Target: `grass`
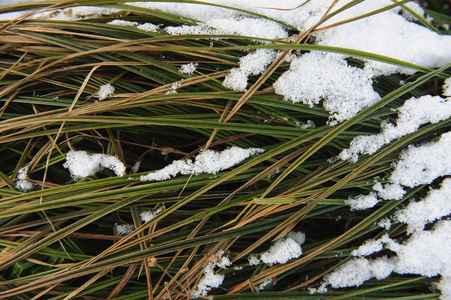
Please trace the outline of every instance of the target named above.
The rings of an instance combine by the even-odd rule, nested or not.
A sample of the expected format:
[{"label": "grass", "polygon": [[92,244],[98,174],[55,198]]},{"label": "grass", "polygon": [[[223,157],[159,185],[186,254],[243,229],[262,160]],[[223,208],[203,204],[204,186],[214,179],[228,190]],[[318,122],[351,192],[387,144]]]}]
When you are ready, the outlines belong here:
[{"label": "grass", "polygon": [[[449,120],[429,125],[388,145],[372,156],[363,156],[355,165],[340,161],[330,162],[356,135],[379,132],[380,118],[395,120],[397,107],[412,96],[440,93],[443,79],[449,77],[449,66],[433,70],[378,55],[353,50],[307,44],[308,33],[300,33],[299,44],[280,41],[263,45],[248,37],[224,36],[171,35],[106,24],[120,15],[126,20],[168,25],[195,24],[193,20],[162,12],[120,4],[113,1],[90,1],[90,5],[102,5],[122,9],[119,14],[80,21],[29,20],[0,24],[0,106],[0,196],[0,298],[15,299],[114,299],[186,299],[203,275],[202,271],[218,250],[226,250],[239,270],[231,268],[220,272],[226,276],[223,285],[211,292],[215,299],[318,299],[305,288],[319,286],[321,277],[352,257],[350,253],[368,239],[379,237],[385,233],[402,240],[406,235],[405,224],[394,224],[388,231],[379,227],[376,222],[388,217],[409,199],[423,197],[430,188],[422,186],[411,189],[402,201],[384,202],[369,210],[351,212],[345,202],[348,196],[370,192],[374,176],[387,177],[401,150],[410,144],[428,141],[451,128]],[[229,70],[237,66],[240,57],[257,48],[269,48],[287,51],[322,51],[381,61],[412,68],[419,72],[413,76],[392,75],[380,78],[375,86],[382,99],[350,119],[334,127],[326,125],[329,113],[319,106],[311,107],[284,101],[272,88],[272,84],[290,65],[277,60],[261,77],[253,76],[247,93],[233,92],[220,85]],[[181,176],[162,182],[139,182],[139,177],[179,159],[196,156],[204,145],[219,151],[231,146],[265,148],[265,153],[215,175]],[[428,289],[438,278],[394,275],[384,280],[371,280],[359,287],[329,291],[321,299],[436,299],[440,294]],[[62,165],[69,149],[116,155],[130,169],[138,161],[142,162],[139,173],[116,177],[108,170],[76,182]],[[267,250],[270,243],[293,229],[305,232],[307,237],[302,256],[285,264],[248,266],[247,255]],[[27,165],[35,188],[27,193],[17,190],[14,182],[20,168]],[[42,4],[23,4],[0,8],[0,12],[36,8],[43,5],[70,6],[76,3],[47,1]],[[137,214],[163,203],[167,209],[149,222],[142,224]],[[107,83],[115,87],[115,96],[98,102],[94,96],[100,86]],[[135,224],[136,230],[124,237],[114,236],[114,225]],[[178,73],[178,67],[191,61],[199,64],[194,76]],[[449,17],[431,1],[437,24],[449,23]],[[272,278],[272,285],[267,290],[256,294],[256,286]],[[182,83],[176,94],[166,94],[175,82]],[[319,126],[303,128],[309,119]],[[400,78],[408,83],[399,85]]]}]

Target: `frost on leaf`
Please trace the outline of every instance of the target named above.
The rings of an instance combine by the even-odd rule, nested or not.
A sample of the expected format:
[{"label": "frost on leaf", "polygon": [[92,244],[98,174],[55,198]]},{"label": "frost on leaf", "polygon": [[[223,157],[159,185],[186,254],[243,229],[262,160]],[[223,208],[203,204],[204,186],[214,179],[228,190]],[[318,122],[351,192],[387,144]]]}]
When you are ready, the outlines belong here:
[{"label": "frost on leaf", "polygon": [[195,158],[194,162],[190,159],[173,161],[173,162],[160,170],[141,176],[140,181],[160,181],[167,180],[179,174],[183,175],[187,175],[191,174],[198,175],[203,173],[214,174],[238,164],[245,159],[252,155],[256,155],[265,151],[263,149],[255,148],[251,148],[245,149],[234,146],[221,152],[216,152],[212,150],[207,150],[203,151]]},{"label": "frost on leaf", "polygon": [[74,179],[80,179],[89,176],[93,176],[98,172],[106,168],[112,170],[118,176],[124,176],[126,168],[124,164],[116,157],[112,155],[100,154],[89,154],[85,151],[74,151],[72,150],[67,153],[66,158],[66,162],[62,165],[67,169],[68,169]]}]

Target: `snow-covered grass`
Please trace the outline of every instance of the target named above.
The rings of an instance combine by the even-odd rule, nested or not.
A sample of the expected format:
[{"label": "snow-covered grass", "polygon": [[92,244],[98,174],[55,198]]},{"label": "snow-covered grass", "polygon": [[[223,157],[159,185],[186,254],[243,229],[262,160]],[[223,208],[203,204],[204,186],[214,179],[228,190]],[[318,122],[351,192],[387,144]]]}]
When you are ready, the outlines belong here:
[{"label": "snow-covered grass", "polygon": [[312,1],[224,0],[169,2],[152,1],[126,3],[82,0],[73,6],[66,1],[48,9],[35,2],[0,7],[0,13],[41,9],[20,22],[0,23],[0,76],[0,298],[15,299],[43,297],[109,299],[178,299],[201,298],[234,299],[245,297],[314,299],[385,298],[422,299],[451,298],[450,250],[451,177],[451,40],[448,11],[436,0],[422,1],[429,11],[414,1],[369,0]]}]

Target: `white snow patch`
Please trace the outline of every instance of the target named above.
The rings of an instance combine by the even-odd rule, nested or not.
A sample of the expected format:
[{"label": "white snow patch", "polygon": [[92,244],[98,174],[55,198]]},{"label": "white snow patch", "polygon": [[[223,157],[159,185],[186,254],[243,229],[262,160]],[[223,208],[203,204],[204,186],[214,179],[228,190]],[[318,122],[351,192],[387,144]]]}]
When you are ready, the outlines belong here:
[{"label": "white snow patch", "polygon": [[129,224],[119,224],[121,225],[115,224],[115,231],[117,236],[125,236],[132,232],[134,230],[134,226]]},{"label": "white snow patch", "polygon": [[156,32],[159,30],[159,26],[156,25],[152,23],[142,23],[144,24],[137,25],[137,28],[145,31]]},{"label": "white snow patch", "polygon": [[147,222],[151,220],[160,213],[165,210],[165,206],[163,205],[157,205],[153,210],[149,211],[144,211],[140,213],[140,217],[142,221],[146,223]]},{"label": "white snow patch", "polygon": [[110,96],[114,94],[114,87],[109,84],[104,84],[106,85],[102,85],[99,87],[98,96],[99,100],[102,100],[109,96]]},{"label": "white snow patch", "polygon": [[397,221],[408,224],[408,228],[407,231],[409,234],[415,231],[419,231],[423,230],[425,225],[443,217],[451,214],[451,178],[448,178],[443,181],[440,189],[431,189],[426,197],[420,201],[412,202],[405,208],[396,212],[395,217]]},{"label": "white snow patch", "polygon": [[70,172],[72,177],[77,180],[88,176],[92,176],[105,168],[112,170],[117,176],[121,176],[125,175],[125,165],[116,157],[112,155],[100,154],[89,154],[85,151],[74,151],[72,150],[67,153],[66,157],[66,161],[63,165]]},{"label": "white snow patch", "polygon": [[289,100],[296,103],[299,102],[311,106],[316,105],[323,101],[323,107],[331,113],[331,126],[352,117],[365,108],[379,100],[380,96],[372,89],[372,72],[364,70],[348,65],[343,55],[317,52],[311,52],[292,60],[289,71],[282,74],[274,84],[275,92],[278,94],[283,95],[285,100]]},{"label": "white snow patch", "polygon": [[196,68],[198,64],[196,63],[187,63],[189,64],[184,64],[180,66],[179,72],[185,74],[192,75],[196,69]]},{"label": "white snow patch", "polygon": [[260,262],[260,260],[257,255],[251,255],[248,257],[249,265],[251,266],[258,265]]},{"label": "white snow patch", "polygon": [[430,142],[417,147],[413,145],[409,146],[407,150],[400,155],[400,160],[396,163],[395,168],[391,175],[390,180],[395,183],[398,183],[407,187],[414,187],[423,184],[429,184],[438,177],[447,175],[451,175],[451,150],[451,132],[447,132],[442,135],[439,141],[435,142]]},{"label": "white snow patch", "polygon": [[183,175],[187,175],[191,174],[198,175],[203,173],[214,174],[238,164],[245,159],[252,155],[257,155],[264,152],[264,149],[252,148],[245,149],[234,146],[221,152],[216,152],[212,150],[207,150],[203,151],[195,158],[194,162],[190,159],[173,161],[173,162],[160,170],[141,176],[140,181],[160,181],[167,180],[179,174]]},{"label": "white snow patch", "polygon": [[32,189],[34,185],[33,183],[29,181],[28,172],[28,166],[27,166],[20,168],[18,171],[16,184],[16,188],[24,192],[28,191]]},{"label": "white snow patch", "polygon": [[126,21],[126,20],[115,19],[115,20],[108,22],[107,23],[107,24],[123,26],[135,27],[139,25],[139,23],[137,22]]},{"label": "white snow patch", "polygon": [[191,298],[197,298],[201,296],[205,297],[211,289],[219,287],[222,283],[224,279],[224,274],[214,274],[214,268],[216,267],[224,269],[232,265],[230,259],[226,256],[224,256],[224,251],[220,250],[217,254],[214,260],[209,262],[207,266],[203,271],[204,277],[200,280],[196,289],[191,292]]},{"label": "white snow patch", "polygon": [[351,255],[356,256],[367,256],[379,251],[383,249],[384,244],[387,244],[390,240],[389,236],[390,235],[386,234],[377,240],[372,239],[367,241],[357,249],[352,251]]},{"label": "white snow patch", "polygon": [[305,242],[305,234],[298,232],[296,233],[289,234],[284,237],[277,240],[267,251],[262,253],[260,256],[261,261],[271,266],[278,263],[283,264],[294,258],[298,258],[302,253],[301,245]]},{"label": "white snow patch", "polygon": [[[428,95],[418,98],[414,97],[406,101],[402,106],[398,108],[399,113],[396,125],[385,122],[382,123],[382,129],[380,133],[375,135],[363,135],[355,137],[351,142],[349,149],[344,149],[339,156],[342,160],[349,160],[356,163],[359,154],[366,154],[371,155],[384,146],[396,139],[417,131],[421,125],[429,123],[434,124],[451,117],[451,101],[449,98],[445,99],[439,96],[433,96]],[[444,89],[446,90],[445,84]]]},{"label": "white snow patch", "polygon": [[349,205],[352,211],[353,210],[363,210],[371,208],[375,206],[379,201],[377,197],[376,193],[372,192],[367,195],[359,195],[355,197],[349,197],[345,202],[345,204]]},{"label": "white snow patch", "polygon": [[266,286],[270,285],[273,281],[273,278],[271,278],[263,282],[259,285],[256,287],[257,291],[259,291],[263,290]]},{"label": "white snow patch", "polygon": [[273,50],[269,49],[259,49],[254,52],[240,58],[239,68],[232,69],[230,73],[224,78],[223,86],[231,89],[235,91],[245,91],[248,81],[248,76],[253,75],[257,75],[263,73],[268,65],[275,60],[277,56],[277,52]]},{"label": "white snow patch", "polygon": [[451,77],[446,79],[443,85],[443,95],[446,96],[451,97]]},{"label": "white snow patch", "polygon": [[379,280],[387,278],[393,271],[395,267],[395,260],[383,257],[373,260],[362,258],[357,258],[349,261],[338,267],[331,273],[324,277],[324,282],[328,285],[330,285],[335,288],[341,288],[346,287],[359,286],[371,278],[376,278]]}]

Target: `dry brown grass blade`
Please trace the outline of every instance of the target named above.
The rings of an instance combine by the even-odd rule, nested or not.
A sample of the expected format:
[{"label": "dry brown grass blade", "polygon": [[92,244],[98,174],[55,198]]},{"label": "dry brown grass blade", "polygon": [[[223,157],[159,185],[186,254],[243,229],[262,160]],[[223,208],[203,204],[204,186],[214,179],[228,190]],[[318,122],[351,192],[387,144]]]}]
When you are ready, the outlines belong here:
[{"label": "dry brown grass blade", "polygon": [[81,292],[82,291],[87,288],[96,281],[102,277],[109,272],[110,272],[115,268],[109,268],[107,269],[102,271],[95,275],[87,281],[81,286],[72,292],[63,299],[63,300],[67,300],[71,299]]},{"label": "dry brown grass blade", "polygon": [[113,298],[120,293],[120,292],[125,286],[131,278],[133,274],[137,267],[136,263],[135,265],[130,265],[119,283],[118,283],[105,300],[109,300]]}]

